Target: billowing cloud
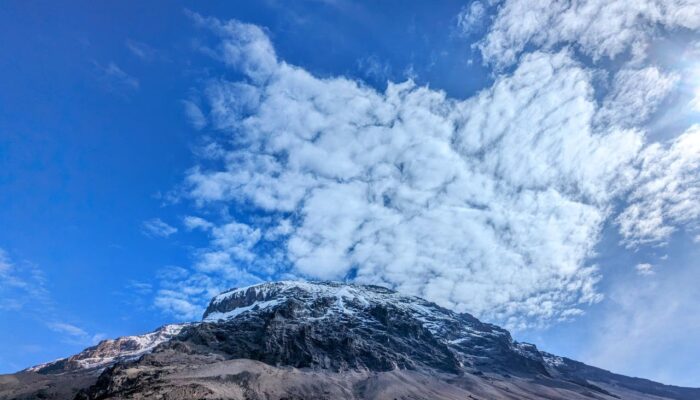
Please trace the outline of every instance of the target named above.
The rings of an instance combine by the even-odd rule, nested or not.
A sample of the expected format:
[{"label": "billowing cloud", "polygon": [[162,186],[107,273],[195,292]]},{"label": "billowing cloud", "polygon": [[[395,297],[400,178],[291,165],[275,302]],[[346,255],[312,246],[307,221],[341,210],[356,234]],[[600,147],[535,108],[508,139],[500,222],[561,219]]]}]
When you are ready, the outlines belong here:
[{"label": "billowing cloud", "polygon": [[499,6],[496,18],[488,33],[479,45],[485,60],[498,66],[512,65],[528,46],[533,46],[543,49],[551,49],[563,44],[572,44],[579,50],[597,60],[603,57],[613,58],[629,50],[637,58],[643,58],[648,44],[659,29],[700,29],[700,0],[640,0],[634,1],[618,0],[506,0]]},{"label": "billowing cloud", "polygon": [[[594,83],[600,75],[576,60],[572,49],[523,54],[512,72],[496,76],[492,85],[466,100],[451,99],[443,92],[409,82],[389,83],[383,92],[346,77],[317,77],[278,58],[265,30],[253,25],[191,15],[196,22],[216,33],[220,42],[206,51],[235,70],[241,80],[211,79],[202,92],[202,112],[214,132],[197,153],[200,161],[187,174],[183,191],[199,208],[216,210],[207,217],[187,216],[184,224],[209,236],[209,245],[195,252],[192,270],[178,269],[181,279],[166,279],[158,298],[160,308],[184,316],[201,312],[202,299],[220,287],[283,277],[346,280],[385,285],[516,328],[571,318],[602,298],[596,287],[601,273],[589,262],[606,221],[615,220],[628,244],[657,240],[683,224],[689,228],[698,218],[697,169],[693,129],[670,144],[645,145],[640,125],[649,119],[679,79],[674,74],[629,64],[613,75],[608,93],[600,100]],[[614,56],[618,50],[611,37],[595,56]],[[656,196],[665,178],[679,182],[671,191]],[[530,37],[524,41],[551,48],[555,41],[535,42]],[[671,24],[684,24],[682,17],[663,17]],[[513,0],[498,8],[503,19]],[[617,217],[613,213],[622,201],[624,211]],[[585,53],[587,38],[578,44]],[[642,10],[637,18],[651,18]],[[490,35],[500,26],[496,21]]]},{"label": "billowing cloud", "polygon": [[[633,165],[643,144],[642,133],[624,127],[594,128],[597,110],[591,73],[567,52],[527,54],[512,74],[498,77],[492,87],[465,101],[448,98],[444,93],[407,82],[389,85],[384,93],[343,77],[319,79],[302,69],[279,61],[267,36],[260,28],[235,21],[224,22],[196,17],[222,37],[217,56],[248,78],[238,82],[212,80],[204,92],[209,102],[208,118],[221,133],[206,147],[206,159],[187,174],[187,194],[201,206],[235,205],[255,209],[260,218],[242,222],[229,217],[210,226],[193,219],[190,225],[203,228],[211,237],[211,247],[202,250],[194,267],[200,274],[249,279],[280,273],[319,279],[346,279],[386,285],[435,300],[441,304],[521,327],[525,322],[564,319],[581,312],[581,306],[601,299],[595,287],[599,275],[595,266],[587,264],[615,197],[624,191],[635,173]],[[266,271],[255,256],[272,249]]]}]

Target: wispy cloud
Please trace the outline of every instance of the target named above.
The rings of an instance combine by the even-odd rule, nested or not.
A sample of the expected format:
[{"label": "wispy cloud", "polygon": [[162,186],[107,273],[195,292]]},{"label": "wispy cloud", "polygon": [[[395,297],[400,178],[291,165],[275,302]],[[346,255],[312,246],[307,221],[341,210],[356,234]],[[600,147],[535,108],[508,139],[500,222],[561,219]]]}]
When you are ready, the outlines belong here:
[{"label": "wispy cloud", "polygon": [[147,295],[153,292],[153,285],[149,283],[132,280],[127,286],[127,289],[132,290],[141,295]]},{"label": "wispy cloud", "polygon": [[113,62],[103,65],[97,62],[93,62],[94,65],[99,75],[98,79],[107,90],[120,94],[128,94],[139,89],[140,87],[140,81],[120,68],[117,64]]},{"label": "wispy cloud", "polygon": [[87,332],[77,326],[66,323],[58,322],[50,323],[49,322],[48,327],[56,332],[68,334],[68,335],[78,337],[83,336],[87,336]]},{"label": "wispy cloud", "polygon": [[186,228],[189,230],[199,229],[207,231],[213,228],[214,224],[200,217],[192,216],[186,216],[183,221]]},{"label": "wispy cloud", "polygon": [[48,328],[55,332],[63,335],[65,341],[72,344],[83,345],[93,345],[104,339],[107,336],[101,333],[94,334],[90,334],[83,329],[75,325],[64,322],[51,322],[47,324]]},{"label": "wispy cloud", "polygon": [[207,124],[207,120],[205,116],[198,105],[192,101],[188,100],[184,100],[182,103],[184,108],[185,114],[191,124],[195,129],[200,130],[204,128]]},{"label": "wispy cloud", "polygon": [[217,294],[226,289],[225,283],[221,280],[214,279],[206,274],[198,273],[192,273],[186,268],[172,266],[162,269],[159,273],[160,287],[155,297],[155,306],[163,312],[184,321],[191,321],[200,319],[209,300]]},{"label": "wispy cloud", "polygon": [[91,345],[104,338],[103,334],[91,334],[76,325],[55,320],[60,313],[57,309],[46,286],[46,279],[42,271],[34,265],[28,262],[14,262],[4,250],[0,248],[0,313],[21,313],[39,321],[53,331],[60,334],[60,339],[66,343],[78,345]]},{"label": "wispy cloud", "polygon": [[655,274],[653,265],[648,263],[640,263],[635,266],[635,269],[639,275],[648,276],[653,275]]},{"label": "wispy cloud", "polygon": [[142,228],[142,232],[148,236],[155,237],[168,237],[176,233],[178,229],[166,223],[158,218],[154,218],[143,222],[141,226]]},{"label": "wispy cloud", "polygon": [[364,57],[357,60],[357,66],[363,76],[371,80],[385,83],[391,77],[392,71],[391,65],[388,62],[380,60],[379,56],[371,55],[370,56]]},{"label": "wispy cloud", "polygon": [[698,265],[694,264],[685,269],[679,269],[667,274],[656,274],[654,279],[638,278],[618,283],[612,287],[606,311],[597,321],[595,329],[590,329],[592,342],[586,345],[587,350],[582,355],[584,361],[617,372],[685,386],[697,386],[700,366],[697,362],[697,334],[700,330],[700,316],[697,312],[697,302],[700,297]]},{"label": "wispy cloud", "polygon": [[463,35],[469,35],[473,34],[484,28],[487,23],[488,16],[487,7],[483,2],[476,0],[463,7],[457,16],[457,25]]},{"label": "wispy cloud", "polygon": [[10,259],[6,251],[0,248],[0,311],[18,311],[24,308],[26,304],[43,307],[50,304],[49,292],[46,286],[46,280],[42,271],[34,265],[28,262],[17,263]]},{"label": "wispy cloud", "polygon": [[125,45],[130,52],[137,57],[142,60],[146,62],[151,62],[163,57],[162,52],[145,43],[129,39],[125,41]]}]

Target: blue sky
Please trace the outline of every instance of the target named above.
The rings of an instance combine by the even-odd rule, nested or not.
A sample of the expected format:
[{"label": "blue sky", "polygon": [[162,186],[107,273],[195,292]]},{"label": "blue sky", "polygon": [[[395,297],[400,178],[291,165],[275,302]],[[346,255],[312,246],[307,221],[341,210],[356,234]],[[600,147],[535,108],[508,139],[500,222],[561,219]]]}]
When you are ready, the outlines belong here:
[{"label": "blue sky", "polygon": [[509,327],[517,339],[532,342],[541,348],[619,372],[682,385],[697,386],[700,320],[696,314],[700,293],[694,284],[700,279],[700,129],[700,35],[700,4],[676,2],[604,8],[602,1],[579,1],[576,10],[547,3],[540,11],[528,0],[497,2],[386,2],[376,5],[340,1],[244,4],[197,2],[146,4],[74,2],[69,5],[10,3],[0,11],[0,30],[6,56],[0,59],[0,314],[0,332],[0,372],[9,372],[75,352],[104,338],[147,332],[167,322],[197,319],[209,298],[223,288],[270,279],[332,279],[384,284]]}]

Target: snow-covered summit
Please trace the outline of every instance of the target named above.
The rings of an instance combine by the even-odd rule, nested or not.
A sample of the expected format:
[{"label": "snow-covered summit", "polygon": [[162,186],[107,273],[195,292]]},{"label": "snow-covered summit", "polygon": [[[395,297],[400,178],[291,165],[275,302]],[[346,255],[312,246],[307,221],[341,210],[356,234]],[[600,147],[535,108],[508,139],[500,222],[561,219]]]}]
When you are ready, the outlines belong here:
[{"label": "snow-covered summit", "polygon": [[[330,282],[278,281],[237,288],[226,291],[213,298],[203,316],[203,322],[213,322],[227,320],[249,313],[273,308],[290,301],[306,305],[311,312],[315,305],[322,304],[324,315],[313,315],[315,319],[337,315],[359,315],[368,308],[380,305],[391,305],[403,311],[409,312],[430,325],[440,319],[456,317],[455,313],[418,297],[403,295],[397,292],[381,286]],[[436,330],[439,326],[427,326]]]},{"label": "snow-covered summit", "polygon": [[253,292],[260,296],[274,296],[282,294],[291,294],[306,293],[318,296],[341,296],[346,297],[365,296],[390,296],[394,297],[401,296],[397,292],[381,286],[334,282],[284,281],[275,281],[273,282],[266,282],[239,288],[234,288],[224,292],[214,297],[211,302],[213,304],[218,304],[233,297],[239,297],[249,292]]},{"label": "snow-covered summit", "polygon": [[396,292],[380,286],[350,284],[335,282],[276,281],[258,284],[240,288],[235,288],[222,293],[213,298],[202,319],[207,322],[230,319],[249,311],[258,310],[272,307],[292,299],[311,303],[320,299],[331,299],[335,301],[333,309],[342,312],[349,312],[354,308],[365,306],[375,303],[382,303],[391,302],[399,304],[406,304],[421,301],[419,298],[404,296]]},{"label": "snow-covered summit", "polygon": [[[381,286],[327,282],[279,281],[270,282],[228,290],[213,298],[203,316],[203,324],[194,330],[203,331],[197,336],[212,337],[208,330],[241,331],[262,326],[272,330],[266,336],[270,341],[259,344],[269,352],[284,354],[288,350],[278,349],[279,343],[298,340],[289,336],[291,332],[298,332],[308,340],[319,343],[336,340],[338,335],[355,344],[344,350],[334,346],[317,348],[305,342],[294,348],[303,348],[301,359],[308,358],[321,360],[338,358],[336,353],[342,353],[343,362],[330,364],[340,368],[350,365],[361,368],[376,368],[382,361],[357,360],[357,350],[366,348],[397,365],[440,365],[448,370],[467,368],[491,368],[495,365],[508,365],[520,370],[544,372],[548,368],[536,346],[515,342],[508,331],[492,324],[484,323],[467,313],[458,313],[418,297],[405,295]],[[273,362],[289,362],[284,355]],[[209,324],[220,324],[221,328],[209,328]],[[380,339],[389,335],[391,339]],[[388,346],[384,340],[392,341]]]},{"label": "snow-covered summit", "polygon": [[[397,315],[401,315],[418,323],[447,346],[464,349],[463,352],[470,353],[475,349],[482,352],[488,348],[499,347],[499,351],[507,349],[523,355],[522,345],[515,342],[507,331],[492,324],[483,323],[467,313],[457,313],[415,296],[407,296],[381,286],[352,284],[333,282],[278,281],[260,284],[228,290],[213,298],[203,316],[203,323],[213,323],[258,317],[263,313],[290,307],[294,309],[295,320],[318,321],[325,320],[327,324],[349,323],[353,326],[370,326],[376,322],[378,307]],[[527,355],[538,358],[536,348]]]}]

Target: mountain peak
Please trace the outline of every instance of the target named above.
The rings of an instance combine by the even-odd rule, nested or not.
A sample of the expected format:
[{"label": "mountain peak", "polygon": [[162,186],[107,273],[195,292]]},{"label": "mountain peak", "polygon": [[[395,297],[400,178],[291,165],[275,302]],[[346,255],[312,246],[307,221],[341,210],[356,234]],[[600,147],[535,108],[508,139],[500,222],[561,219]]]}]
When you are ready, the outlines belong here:
[{"label": "mountain peak", "polygon": [[321,282],[297,281],[278,281],[262,283],[240,288],[233,288],[214,297],[211,301],[203,316],[203,320],[208,322],[233,318],[252,309],[259,310],[277,305],[286,301],[293,300],[310,302],[320,299],[335,299],[335,305],[340,311],[345,310],[344,305],[349,304],[356,306],[367,306],[372,303],[397,302],[427,303],[420,298],[404,296],[390,289],[374,285],[365,285],[325,281]]}]

